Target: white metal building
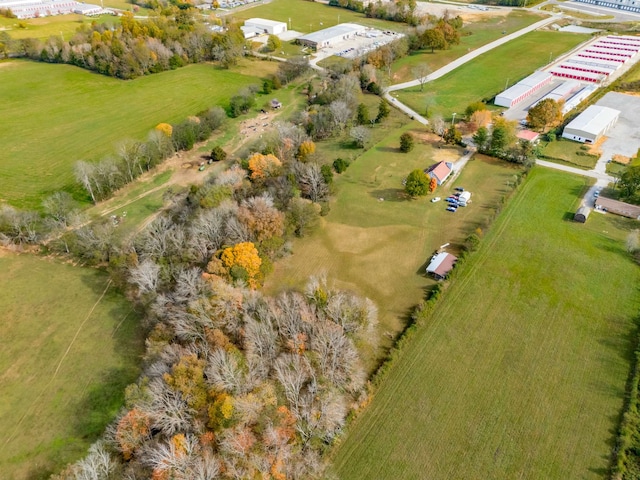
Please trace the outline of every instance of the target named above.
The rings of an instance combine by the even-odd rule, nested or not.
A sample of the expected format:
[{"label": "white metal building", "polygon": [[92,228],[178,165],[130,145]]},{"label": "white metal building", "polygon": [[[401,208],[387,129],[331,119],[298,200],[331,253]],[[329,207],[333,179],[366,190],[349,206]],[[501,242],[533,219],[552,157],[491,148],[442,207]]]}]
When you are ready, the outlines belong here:
[{"label": "white metal building", "polygon": [[596,105],[592,105],[567,125],[564,129],[562,137],[584,143],[594,143],[612,127],[616,122],[621,112],[611,108]]},{"label": "white metal building", "polygon": [[269,34],[278,35],[287,31],[287,24],[283,22],[260,18],[252,18],[245,21],[244,26],[245,27],[255,30],[258,34]]},{"label": "white metal building", "polygon": [[328,47],[353,37],[358,34],[362,34],[366,31],[366,27],[357,24],[349,23],[344,23],[338,25],[314,32],[297,38],[297,41],[302,44],[309,46],[317,50]]},{"label": "white metal building", "polygon": [[553,76],[547,72],[537,71],[501,93],[497,95],[494,101],[495,105],[506,107],[511,107],[518,103],[537,91],[542,87],[550,83],[553,78]]},{"label": "white metal building", "polygon": [[570,111],[579,105],[582,101],[586,100],[589,96],[595,92],[598,87],[594,85],[590,85],[583,88],[577,92],[567,100],[565,102],[562,109],[562,114],[565,115]]}]

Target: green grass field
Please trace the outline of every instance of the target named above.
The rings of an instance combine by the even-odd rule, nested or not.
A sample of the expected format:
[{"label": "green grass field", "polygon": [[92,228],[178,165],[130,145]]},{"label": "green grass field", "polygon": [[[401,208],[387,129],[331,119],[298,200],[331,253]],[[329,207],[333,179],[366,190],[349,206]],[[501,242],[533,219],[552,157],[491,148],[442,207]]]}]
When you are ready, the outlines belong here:
[{"label": "green grass field", "polygon": [[119,23],[119,18],[112,15],[103,15],[95,17],[91,17],[75,14],[66,15],[53,16],[22,20],[0,17],[0,28],[5,28],[13,40],[29,38],[47,39],[51,36],[62,36],[67,40],[71,39],[76,32],[78,28],[82,26],[89,27],[92,22],[103,23]]},{"label": "green grass field", "polygon": [[590,155],[588,151],[580,148],[585,146],[580,143],[560,138],[556,141],[547,143],[543,142],[541,145],[541,153],[546,156],[550,160],[559,160],[573,166],[589,170],[594,168],[598,159],[598,155]]},{"label": "green grass field", "polygon": [[256,17],[279,21],[288,23],[289,29],[305,33],[319,30],[333,26],[339,23],[354,22],[365,26],[402,31],[406,30],[407,26],[400,23],[368,18],[363,14],[336,7],[331,7],[322,3],[310,2],[306,0],[274,0],[268,3],[230,14],[227,18],[242,20]]},{"label": "green grass field", "polygon": [[94,269],[76,267],[29,255],[0,253],[0,309],[2,313],[0,329],[0,428],[3,432],[0,451],[0,476],[6,480],[41,479],[82,456],[122,405],[125,386],[137,378],[139,358],[142,352],[142,342],[137,317],[125,300],[115,292],[106,275]]},{"label": "green grass field", "polygon": [[505,84],[512,85],[538,68],[548,63],[550,55],[557,56],[571,49],[589,37],[585,35],[545,31],[535,31],[518,38],[483,55],[439,79],[426,84],[422,93],[418,86],[393,93],[398,99],[419,113],[424,113],[427,97],[433,100],[432,112],[449,118],[453,112],[463,112],[470,103],[481,100],[491,100],[494,96],[505,88]]},{"label": "green grass field", "polygon": [[[605,477],[622,406],[631,355],[634,320],[640,306],[640,271],[625,250],[625,237],[637,222],[593,213],[585,225],[570,220],[586,187],[584,179],[551,170],[535,169],[479,247],[440,300],[429,320],[418,331],[393,367],[363,415],[355,421],[335,453],[334,471],[341,480],[383,479],[600,479]],[[408,253],[409,248],[393,259],[394,265]]]},{"label": "green grass field", "polygon": [[[310,276],[325,272],[336,285],[369,297],[378,305],[382,343],[388,342],[387,332],[394,337],[405,323],[409,312],[424,296],[425,290],[435,284],[423,274],[425,263],[435,249],[446,242],[459,243],[491,214],[491,208],[504,193],[517,170],[513,166],[483,157],[470,161],[456,184],[461,184],[475,193],[471,205],[453,214],[445,210],[445,202],[431,203],[430,196],[411,201],[404,196],[402,181],[412,169],[429,167],[436,160],[454,160],[462,153],[457,149],[434,149],[429,144],[418,142],[412,153],[404,154],[399,151],[399,137],[403,130],[398,129],[356,160],[347,171],[335,179],[336,197],[319,231],[294,243],[294,254],[276,262],[274,272],[267,278],[266,289],[270,294],[283,289],[304,285]],[[436,191],[436,195],[446,197],[453,189],[454,184],[447,184]],[[377,353],[368,352],[367,365],[372,367]],[[425,131],[412,123],[417,136]]]},{"label": "green grass field", "polygon": [[0,117],[7,120],[0,131],[0,198],[19,207],[38,208],[43,197],[60,189],[71,191],[79,198],[86,197],[75,184],[72,168],[76,160],[98,160],[114,152],[117,143],[128,138],[143,139],[159,122],[177,122],[206,108],[223,104],[243,86],[260,82],[259,78],[218,69],[208,64],[191,65],[174,71],[160,73],[130,81],[123,81],[93,73],[69,65],[53,65],[23,61],[0,62],[2,80],[0,84]]},{"label": "green grass field", "polygon": [[480,21],[465,23],[462,33],[460,44],[454,45],[449,49],[436,51],[432,54],[430,50],[417,51],[395,62],[392,69],[392,83],[400,83],[416,79],[411,70],[418,64],[426,62],[432,71],[436,70],[458,58],[481,46],[491,42],[503,36],[503,32],[509,34],[526,27],[542,19],[539,14],[516,10],[505,16],[498,16],[484,19]]}]

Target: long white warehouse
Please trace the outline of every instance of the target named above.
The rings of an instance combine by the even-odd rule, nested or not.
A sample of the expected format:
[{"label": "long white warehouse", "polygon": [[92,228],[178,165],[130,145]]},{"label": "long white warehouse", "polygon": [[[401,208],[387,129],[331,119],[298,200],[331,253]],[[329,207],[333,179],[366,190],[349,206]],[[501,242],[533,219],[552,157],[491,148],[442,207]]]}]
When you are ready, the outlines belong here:
[{"label": "long white warehouse", "polygon": [[537,71],[501,93],[495,97],[494,104],[496,105],[510,108],[534,93],[544,86],[550,83],[553,78],[553,76],[547,72]]},{"label": "long white warehouse", "polygon": [[564,129],[562,136],[564,138],[584,143],[594,143],[612,127],[616,122],[621,112],[617,110],[606,107],[596,105],[592,105],[567,125]]}]

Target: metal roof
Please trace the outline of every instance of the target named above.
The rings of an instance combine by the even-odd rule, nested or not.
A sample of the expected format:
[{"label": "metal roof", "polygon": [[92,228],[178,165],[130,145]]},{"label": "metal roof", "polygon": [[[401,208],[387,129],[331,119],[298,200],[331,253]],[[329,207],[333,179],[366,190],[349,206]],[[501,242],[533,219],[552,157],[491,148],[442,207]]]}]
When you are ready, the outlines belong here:
[{"label": "metal roof", "polygon": [[453,255],[449,253],[443,252],[437,254],[433,256],[429,264],[426,269],[427,273],[431,273],[441,277],[445,277],[452,269],[457,258]]},{"label": "metal roof", "polygon": [[250,24],[265,25],[274,27],[277,26],[285,25],[286,26],[285,22],[276,21],[267,19],[259,18],[250,18],[245,21],[245,25]]},{"label": "metal roof", "polygon": [[620,115],[620,111],[610,108],[597,105],[593,105],[588,107],[585,111],[569,123],[565,128],[576,130],[580,130],[596,136],[600,134],[604,129]]},{"label": "metal roof", "polygon": [[339,36],[360,32],[365,30],[367,28],[358,24],[346,23],[341,24],[298,37],[299,40],[304,40],[316,43],[321,43]]}]

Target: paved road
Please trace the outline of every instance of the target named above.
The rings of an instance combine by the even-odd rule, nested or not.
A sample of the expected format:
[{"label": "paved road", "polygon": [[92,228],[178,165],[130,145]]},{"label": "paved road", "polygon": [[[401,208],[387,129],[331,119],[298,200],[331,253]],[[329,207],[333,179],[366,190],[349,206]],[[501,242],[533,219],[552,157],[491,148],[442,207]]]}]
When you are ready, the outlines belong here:
[{"label": "paved road", "polygon": [[584,170],[538,159],[535,163],[538,165],[563,171],[574,174],[585,176],[596,179],[596,183],[589,188],[583,199],[582,205],[585,205],[591,208],[594,208],[595,192],[599,192],[609,184],[615,181],[614,177],[603,172],[595,169],[591,170]]},{"label": "paved road", "polygon": [[[554,15],[515,32],[504,36],[497,40],[480,47],[469,53],[455,60],[443,67],[430,74],[427,79],[428,82],[435,80],[454,70],[462,65],[491,50],[523,35],[530,32],[547,25],[561,18],[561,15]],[[413,80],[388,87],[387,92],[390,92],[420,85],[420,80]]]}]

